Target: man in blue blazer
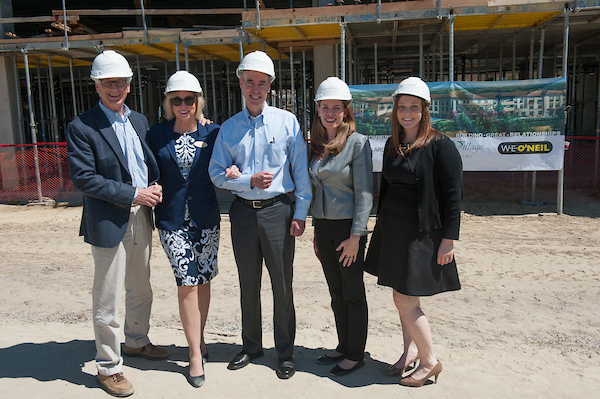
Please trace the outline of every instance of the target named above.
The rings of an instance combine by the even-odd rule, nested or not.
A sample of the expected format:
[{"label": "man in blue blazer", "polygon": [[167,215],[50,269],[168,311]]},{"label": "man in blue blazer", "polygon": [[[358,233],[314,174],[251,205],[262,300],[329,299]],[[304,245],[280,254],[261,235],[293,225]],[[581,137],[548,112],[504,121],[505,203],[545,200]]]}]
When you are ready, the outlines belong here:
[{"label": "man in blue blazer", "polygon": [[86,242],[91,244],[95,267],[92,295],[93,303],[93,322],[97,352],[96,357],[97,379],[103,389],[112,395],[122,397],[133,394],[133,386],[123,377],[120,338],[119,307],[123,285],[126,289],[125,344],[123,351],[124,355],[139,356],[154,360],[168,358],[168,352],[151,344],[148,335],[152,296],[149,261],[152,235],[151,208],[162,201],[162,187],[156,183],[159,177],[158,166],[144,139],[149,125],[144,116],[129,109],[124,102],[130,90],[132,71],[126,59],[115,51],[105,51],[93,60],[91,75],[100,98],[99,104],[73,120],[66,128],[70,170],[74,187],[83,192],[83,211],[80,232]]}]

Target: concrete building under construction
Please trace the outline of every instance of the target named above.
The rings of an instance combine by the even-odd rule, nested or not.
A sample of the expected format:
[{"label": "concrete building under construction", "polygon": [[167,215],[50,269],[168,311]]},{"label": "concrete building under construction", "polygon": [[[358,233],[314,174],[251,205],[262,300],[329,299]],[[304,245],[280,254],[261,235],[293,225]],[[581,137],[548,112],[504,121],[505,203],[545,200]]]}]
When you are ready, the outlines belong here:
[{"label": "concrete building under construction", "polygon": [[167,77],[177,70],[186,69],[198,76],[207,98],[206,116],[219,123],[241,110],[241,95],[234,71],[242,56],[251,51],[263,49],[275,60],[277,78],[272,87],[271,103],[296,113],[307,139],[314,108],[314,90],[326,76],[338,76],[350,84],[397,83],[407,76],[419,76],[428,82],[532,79],[565,76],[567,80],[566,136],[598,138],[600,119],[600,0],[581,0],[569,2],[548,0],[427,0],[386,2],[369,0],[222,0],[216,3],[203,0],[188,2],[157,0],[132,0],[93,2],[78,0],[1,0],[0,19],[3,37],[0,41],[0,108],[4,117],[0,129],[0,144],[11,145],[64,141],[66,124],[77,115],[95,105],[98,100],[89,73],[92,59],[104,49],[113,49],[126,56],[135,71],[127,104],[146,115],[151,125],[161,120],[160,106]]}]

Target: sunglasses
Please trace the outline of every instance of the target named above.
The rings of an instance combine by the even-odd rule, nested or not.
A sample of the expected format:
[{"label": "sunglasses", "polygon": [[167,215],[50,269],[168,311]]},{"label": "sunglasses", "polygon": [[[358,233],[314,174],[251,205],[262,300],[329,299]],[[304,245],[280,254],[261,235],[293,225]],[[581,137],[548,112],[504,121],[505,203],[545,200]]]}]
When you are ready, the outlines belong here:
[{"label": "sunglasses", "polygon": [[170,99],[171,103],[175,106],[180,106],[184,101],[187,106],[191,106],[195,104],[196,100],[196,97],[190,96],[188,96],[183,99],[179,97],[174,97]]},{"label": "sunglasses", "polygon": [[101,80],[101,82],[102,86],[107,87],[107,88],[112,86],[114,82],[114,84],[118,87],[121,88],[126,86],[128,83],[129,82],[125,79],[112,80],[104,79],[105,80]]}]

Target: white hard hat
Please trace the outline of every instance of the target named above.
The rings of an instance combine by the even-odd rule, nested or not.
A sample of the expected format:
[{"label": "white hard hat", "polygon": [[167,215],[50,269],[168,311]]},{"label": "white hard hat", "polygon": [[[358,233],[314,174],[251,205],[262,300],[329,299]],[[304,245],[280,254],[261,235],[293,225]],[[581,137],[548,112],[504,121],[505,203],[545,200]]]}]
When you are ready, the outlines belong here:
[{"label": "white hard hat", "polygon": [[275,76],[274,65],[272,59],[265,53],[261,51],[255,51],[246,55],[242,60],[236,70],[236,75],[240,78],[243,71],[247,70],[261,72],[266,74],[271,77],[271,82],[275,81]]},{"label": "white hard hat", "polygon": [[171,75],[166,84],[165,94],[176,91],[188,91],[198,93],[202,93],[202,89],[198,80],[194,75],[184,70],[180,70]]},{"label": "white hard hat", "polygon": [[414,96],[420,98],[424,100],[428,103],[431,103],[431,98],[430,91],[427,85],[424,81],[417,77],[410,77],[403,80],[398,86],[392,97],[394,98],[399,95],[409,95]]},{"label": "white hard hat", "polygon": [[329,77],[321,83],[318,88],[315,96],[314,101],[317,102],[324,100],[331,100],[352,101],[352,96],[350,90],[348,86],[345,82],[340,79],[336,77]]},{"label": "white hard hat", "polygon": [[96,56],[92,64],[92,68],[90,77],[94,80],[116,78],[129,78],[133,76],[133,73],[126,58],[117,52],[110,50],[105,50],[104,52]]}]

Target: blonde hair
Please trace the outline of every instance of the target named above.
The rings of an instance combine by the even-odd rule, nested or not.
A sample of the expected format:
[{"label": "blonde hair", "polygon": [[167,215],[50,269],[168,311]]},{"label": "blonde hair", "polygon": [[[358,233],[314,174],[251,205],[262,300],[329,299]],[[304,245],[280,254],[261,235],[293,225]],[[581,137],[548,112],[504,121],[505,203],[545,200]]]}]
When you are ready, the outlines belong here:
[{"label": "blonde hair", "polygon": [[[175,97],[177,92],[168,92],[163,101],[163,110],[165,119],[169,120],[174,119],[175,115],[173,111],[173,106],[170,100]],[[206,104],[206,101],[203,96],[203,93],[196,93],[192,92],[196,97],[196,105],[197,107],[195,115],[196,121],[203,117],[203,110]]]},{"label": "blonde hair", "polygon": [[310,156],[312,158],[317,158],[322,157],[326,150],[330,153],[335,155],[342,151],[345,145],[347,139],[352,133],[356,131],[356,126],[350,101],[343,101],[345,107],[346,115],[337,130],[335,138],[329,143],[327,143],[327,133],[317,112],[312,124],[311,133]]},{"label": "blonde hair", "polygon": [[[414,142],[407,151],[408,152],[428,145],[434,139],[442,138],[443,133],[440,132],[432,128],[430,124],[431,118],[429,108],[429,103],[418,97],[421,101],[422,107],[422,115],[417,136]],[[404,128],[400,125],[397,114],[399,99],[402,95],[397,95],[394,100],[391,122],[391,144],[388,150],[389,157],[395,158],[400,152],[400,147],[405,135]]]}]

